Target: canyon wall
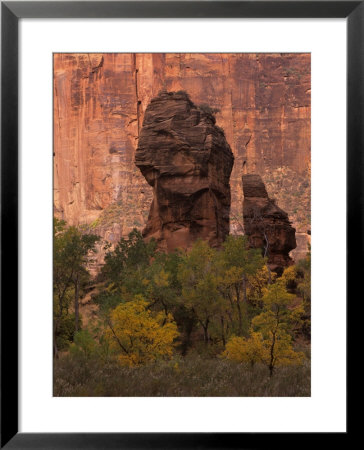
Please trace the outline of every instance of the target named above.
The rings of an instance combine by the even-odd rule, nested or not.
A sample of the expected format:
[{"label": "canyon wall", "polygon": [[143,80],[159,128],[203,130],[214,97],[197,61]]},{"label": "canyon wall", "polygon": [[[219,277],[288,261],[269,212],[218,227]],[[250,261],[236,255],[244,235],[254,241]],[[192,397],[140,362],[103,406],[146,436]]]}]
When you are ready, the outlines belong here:
[{"label": "canyon wall", "polygon": [[146,108],[152,98],[162,90],[173,91],[185,90],[196,105],[206,104],[217,110],[216,115],[217,125],[221,127],[234,154],[235,160],[231,176],[231,206],[230,229],[232,233],[241,233],[243,193],[241,179],[242,174],[254,172],[261,175],[270,197],[277,199],[279,205],[286,211],[296,230],[297,248],[292,254],[296,260],[305,255],[309,238],[310,218],[310,54],[198,54],[54,54],[54,210],[56,215],[71,224],[81,225],[100,234],[108,241],[115,242],[135,227],[142,230],[146,225],[153,195],[152,190],[134,163],[135,154]]}]

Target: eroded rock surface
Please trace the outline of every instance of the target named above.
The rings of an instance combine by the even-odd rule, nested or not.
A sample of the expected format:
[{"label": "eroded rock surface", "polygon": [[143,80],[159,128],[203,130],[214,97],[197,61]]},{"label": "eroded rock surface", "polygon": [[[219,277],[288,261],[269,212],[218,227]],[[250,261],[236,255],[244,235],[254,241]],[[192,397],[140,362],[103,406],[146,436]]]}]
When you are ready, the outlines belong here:
[{"label": "eroded rock surface", "polygon": [[153,199],[147,224],[143,232],[146,239],[156,238],[160,250],[171,251],[178,247],[189,248],[196,239],[201,238],[209,242],[211,246],[218,247],[229,233],[230,195],[230,186],[229,181],[234,159],[232,152],[222,129],[215,125],[215,118],[206,108],[202,110],[194,105],[185,92],[162,92],[150,102],[146,110],[135,158],[135,163],[153,190]]},{"label": "eroded rock surface", "polygon": [[269,197],[264,184],[260,176],[256,174],[248,174],[242,176],[244,197],[243,208],[244,230],[253,248],[262,248],[263,254],[268,257],[268,263],[271,269],[280,274],[286,266],[292,265],[292,260],[289,255],[290,251],[296,248],[295,230],[292,226],[289,220],[287,213],[277,206],[274,200]]},{"label": "eroded rock surface", "polygon": [[[269,193],[288,214],[296,229],[297,247],[291,254],[296,261],[306,255],[310,226],[310,103],[310,53],[243,53],[237,54],[207,53],[111,53],[99,54],[77,53],[54,53],[54,214],[69,224],[87,226],[95,233],[114,245],[134,228],[142,230],[146,225],[153,195],[152,189],[134,163],[139,134],[147,106],[160,90],[177,91],[186,89],[195,105],[205,103],[220,110],[216,115],[217,124],[222,127],[236,159],[230,179],[231,191],[230,227],[232,233],[239,233],[243,198],[241,173],[257,173],[261,175]],[[102,264],[102,250],[97,255],[98,265]]]}]

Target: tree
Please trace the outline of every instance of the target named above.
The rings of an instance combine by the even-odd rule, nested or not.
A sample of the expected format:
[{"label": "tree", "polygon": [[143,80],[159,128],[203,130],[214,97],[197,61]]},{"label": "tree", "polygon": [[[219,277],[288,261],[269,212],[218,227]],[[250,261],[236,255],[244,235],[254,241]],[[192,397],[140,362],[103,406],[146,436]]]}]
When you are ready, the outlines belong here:
[{"label": "tree", "polygon": [[171,358],[174,345],[174,341],[178,336],[177,327],[171,315],[166,316],[163,312],[158,313],[154,315],[148,308],[148,303],[140,296],[136,296],[134,300],[124,303],[119,304],[110,314],[105,332],[105,337],[114,351],[118,352],[118,360],[122,365],[133,366],[144,364],[163,358]]},{"label": "tree", "polygon": [[114,250],[110,250],[110,244],[105,245],[105,250],[107,250],[105,257],[105,263],[102,269],[102,274],[108,279],[117,284],[123,283],[126,279],[129,272],[133,271],[138,272],[146,266],[150,264],[150,260],[154,256],[156,247],[155,241],[145,242],[140,231],[134,228],[129,234],[127,239],[121,238]]},{"label": "tree", "polygon": [[261,360],[269,367],[270,376],[272,376],[276,366],[281,365],[296,364],[300,364],[304,356],[302,353],[294,351],[291,343],[292,339],[290,333],[295,325],[299,322],[302,311],[301,305],[295,306],[294,304],[295,296],[287,292],[284,280],[279,280],[269,286],[263,298],[263,312],[257,316],[253,318],[252,323],[253,330],[259,332],[262,337],[262,347]]},{"label": "tree", "polygon": [[121,238],[114,250],[110,250],[110,244],[105,246],[106,252],[104,265],[101,272],[101,277],[106,282],[109,293],[115,293],[131,300],[136,295],[145,293],[145,272],[155,255],[156,246],[155,241],[145,242],[139,230],[133,229],[129,234],[127,239]]},{"label": "tree", "polygon": [[178,270],[178,266],[182,260],[182,255],[177,251],[169,254],[163,253],[156,253],[150,264],[146,269],[144,275],[143,283],[145,286],[145,290],[143,293],[150,301],[151,306],[155,309],[161,308],[167,316],[169,312],[174,315],[175,310],[181,305],[181,285],[177,278]]},{"label": "tree", "polygon": [[250,249],[246,236],[233,236],[229,235],[223,245],[222,261],[223,269],[223,273],[221,282],[234,291],[238,316],[238,333],[240,336],[243,332],[243,322],[242,301],[246,306],[247,300],[247,285],[248,277],[254,276],[264,265],[264,260],[259,249]]},{"label": "tree", "polygon": [[[160,307],[167,312],[171,312],[177,324],[180,333],[181,349],[183,356],[191,345],[190,337],[197,323],[195,314],[191,310],[184,302],[182,296],[182,286],[178,276],[179,272],[179,267],[183,260],[183,254],[179,249],[173,252],[169,253],[157,253],[153,261],[151,269],[151,273],[158,273],[163,275],[165,273],[168,277],[168,285],[163,285],[163,276],[161,277],[157,276],[151,283],[152,291],[149,298],[153,298],[155,302],[155,307]],[[162,283],[158,284],[158,278]]]},{"label": "tree", "polygon": [[260,269],[253,275],[248,275],[248,290],[247,294],[249,303],[254,307],[261,308],[263,304],[262,301],[262,297],[264,296],[267,286],[273,282],[276,277],[276,273],[271,273],[266,265],[265,265]]},{"label": "tree", "polygon": [[311,335],[311,249],[309,245],[309,250],[305,258],[299,261],[297,265],[297,289],[298,293],[302,296],[303,300],[303,309],[304,311],[302,317],[302,331],[305,336],[310,339]]},{"label": "tree", "polygon": [[224,299],[218,288],[218,276],[217,251],[209,246],[205,241],[197,240],[194,244],[189,253],[185,255],[182,262],[179,267],[179,273],[178,277],[182,285],[182,296],[185,301],[185,304],[195,315],[199,324],[203,327],[204,341],[206,345],[209,340],[209,326],[211,322],[222,311]]},{"label": "tree", "polygon": [[67,227],[66,222],[54,218],[54,233],[53,248],[54,252],[53,261],[53,281],[54,303],[54,355],[57,357],[58,352],[57,341],[61,328],[61,323],[68,318],[71,299],[73,296],[74,302],[74,332],[78,331],[80,319],[79,314],[79,301],[81,284],[87,281],[89,276],[87,265],[90,255],[96,251],[96,243],[100,240],[99,236],[91,234],[82,234],[79,229],[73,226]]},{"label": "tree", "polygon": [[285,284],[288,291],[295,294],[302,299],[302,308],[303,306],[301,320],[296,331],[304,335],[308,339],[310,339],[311,317],[311,258],[310,247],[309,251],[304,259],[299,260],[297,264],[286,268],[283,273],[281,279]]}]

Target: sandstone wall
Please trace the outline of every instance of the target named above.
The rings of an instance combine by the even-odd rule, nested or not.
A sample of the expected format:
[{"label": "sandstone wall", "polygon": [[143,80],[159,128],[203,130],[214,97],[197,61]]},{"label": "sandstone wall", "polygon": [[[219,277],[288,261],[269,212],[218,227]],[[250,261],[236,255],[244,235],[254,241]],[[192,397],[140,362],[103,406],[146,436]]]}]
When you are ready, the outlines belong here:
[{"label": "sandstone wall", "polygon": [[217,123],[224,131],[236,159],[231,177],[231,232],[240,232],[243,194],[241,180],[242,173],[253,172],[262,176],[270,196],[277,198],[279,204],[289,215],[297,232],[297,248],[293,256],[297,258],[305,254],[310,226],[310,55],[306,54],[54,54],[54,213],[72,224],[83,224],[114,243],[134,227],[142,229],[146,223],[152,197],[151,188],[134,164],[134,157],[145,110],[151,98],[163,89],[170,91],[186,90],[195,104],[206,104],[221,111],[216,114]]}]

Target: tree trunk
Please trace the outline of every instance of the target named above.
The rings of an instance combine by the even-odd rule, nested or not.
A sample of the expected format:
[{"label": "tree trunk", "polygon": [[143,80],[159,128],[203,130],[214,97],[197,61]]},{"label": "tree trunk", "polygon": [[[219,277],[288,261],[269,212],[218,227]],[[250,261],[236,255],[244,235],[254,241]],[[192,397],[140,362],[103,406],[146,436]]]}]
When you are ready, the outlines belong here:
[{"label": "tree trunk", "polygon": [[269,275],[268,282],[269,285],[272,284],[271,270],[270,269],[268,264],[266,265],[268,272],[268,277]]},{"label": "tree trunk", "polygon": [[56,316],[54,321],[53,324],[53,346],[54,358],[57,359],[59,358],[59,352],[56,339],[60,324],[61,318]]},{"label": "tree trunk", "polygon": [[273,332],[272,343],[270,351],[270,361],[269,365],[270,377],[272,377],[274,369],[274,351],[276,336],[276,332]]},{"label": "tree trunk", "polygon": [[242,315],[240,301],[240,294],[238,286],[235,286],[236,290],[236,301],[238,312],[238,334],[241,335],[242,333]]},{"label": "tree trunk", "polygon": [[189,347],[191,346],[191,335],[194,328],[194,320],[190,318],[188,319],[187,319],[183,327],[184,333],[184,337],[182,343],[182,356],[185,356]]},{"label": "tree trunk", "polygon": [[208,338],[209,340],[208,333],[208,327],[209,321],[207,320],[204,325],[202,322],[202,324],[204,332],[204,341],[205,345],[208,345]]},{"label": "tree trunk", "polygon": [[270,379],[273,375],[274,367],[271,365],[269,365],[270,377]]},{"label": "tree trunk", "polygon": [[224,323],[224,319],[223,316],[220,316],[221,326],[222,339],[224,347],[225,347],[226,343],[225,338]]},{"label": "tree trunk", "polygon": [[161,303],[163,307],[165,315],[165,317],[163,321],[162,326],[164,326],[166,324],[168,315],[168,311],[167,306],[163,301],[162,299],[161,302]]},{"label": "tree trunk", "polygon": [[55,359],[58,359],[59,355],[58,354],[58,349],[56,341],[56,325],[54,322],[53,327],[53,355]]},{"label": "tree trunk", "polygon": [[79,276],[77,273],[75,280],[75,296],[74,300],[75,318],[75,333],[77,333],[79,328]]},{"label": "tree trunk", "polygon": [[242,278],[243,292],[243,300],[246,304],[247,302],[247,289],[246,276],[244,273]]}]

